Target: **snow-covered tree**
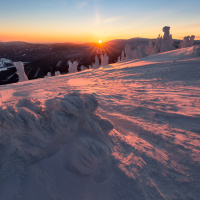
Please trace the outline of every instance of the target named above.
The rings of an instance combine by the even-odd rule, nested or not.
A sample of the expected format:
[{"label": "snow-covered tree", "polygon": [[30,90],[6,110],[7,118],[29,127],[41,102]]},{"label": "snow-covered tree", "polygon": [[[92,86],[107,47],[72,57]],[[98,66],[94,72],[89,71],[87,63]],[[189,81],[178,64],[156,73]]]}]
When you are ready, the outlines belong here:
[{"label": "snow-covered tree", "polygon": [[148,56],[147,55],[146,50],[146,46],[144,44],[140,44],[142,45],[136,46],[138,47],[134,49],[133,52],[133,57],[134,59],[138,59],[144,57]]},{"label": "snow-covered tree", "polygon": [[101,55],[101,66],[103,67],[108,65],[109,58],[106,53],[103,55]]},{"label": "snow-covered tree", "polygon": [[95,63],[93,67],[93,69],[96,69],[100,67],[99,60],[97,56],[95,56]]},{"label": "snow-covered tree", "polygon": [[14,62],[14,64],[17,70],[17,74],[19,77],[19,82],[27,81],[28,79],[27,75],[25,73],[24,68],[24,64],[20,61],[18,62]]},{"label": "snow-covered tree", "polygon": [[121,61],[124,61],[125,59],[125,55],[124,51],[122,51],[121,56]]},{"label": "snow-covered tree", "polygon": [[96,64],[92,63],[92,69],[94,69],[95,65]]},{"label": "snow-covered tree", "polygon": [[52,77],[52,76],[51,72],[48,72],[47,75],[48,79],[50,77]]},{"label": "snow-covered tree", "polygon": [[109,57],[105,52],[104,57],[105,65],[106,67],[109,63]]},{"label": "snow-covered tree", "polygon": [[189,47],[194,45],[194,41],[195,37],[193,34],[190,38],[190,36],[186,36],[184,37],[182,42],[181,42],[179,46],[181,47],[179,48],[184,48]]},{"label": "snow-covered tree", "polygon": [[104,55],[102,53],[101,58],[101,66],[104,66]]},{"label": "snow-covered tree", "polygon": [[126,57],[125,60],[128,60],[133,58],[133,51],[131,50],[131,46],[128,44],[126,44],[125,47],[125,53]]},{"label": "snow-covered tree", "polygon": [[81,71],[83,71],[87,69],[84,65],[81,65]]},{"label": "snow-covered tree", "polygon": [[77,72],[78,71],[77,66],[78,66],[78,62],[76,61],[73,62],[73,66],[72,69],[73,67],[73,72],[71,73]]},{"label": "snow-covered tree", "polygon": [[163,37],[159,35],[156,41],[156,43],[154,47],[154,52],[156,53],[160,53],[173,50],[176,48],[171,45],[173,44],[172,35],[170,33],[170,27],[166,26],[164,27],[163,28],[164,35]]},{"label": "snow-covered tree", "polygon": [[121,62],[120,57],[119,55],[117,62]]},{"label": "snow-covered tree", "polygon": [[75,61],[73,63],[70,61],[68,61],[69,68],[68,69],[69,73],[75,73],[77,70],[78,63],[79,62]]},{"label": "snow-covered tree", "polygon": [[56,71],[55,74],[55,76],[57,76],[61,75],[60,72],[61,71]]},{"label": "snow-covered tree", "polygon": [[150,45],[146,46],[146,51],[147,55],[151,55],[155,54],[154,48],[152,40],[149,40],[149,44]]},{"label": "snow-covered tree", "polygon": [[72,71],[73,65],[71,61],[68,61],[69,69],[68,67],[68,72],[71,73],[72,73]]}]

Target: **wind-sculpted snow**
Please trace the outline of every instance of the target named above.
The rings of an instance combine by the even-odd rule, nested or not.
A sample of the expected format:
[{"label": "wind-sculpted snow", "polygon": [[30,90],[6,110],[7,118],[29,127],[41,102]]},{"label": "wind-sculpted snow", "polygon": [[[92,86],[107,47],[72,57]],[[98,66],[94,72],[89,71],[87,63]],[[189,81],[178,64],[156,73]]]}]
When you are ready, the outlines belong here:
[{"label": "wind-sculpted snow", "polygon": [[[107,134],[113,127],[109,121],[102,119],[94,113],[99,105],[94,95],[75,93],[71,93],[66,95],[46,100],[44,103],[36,99],[26,98],[20,99],[16,105],[9,106],[0,108],[0,145],[1,149],[0,168],[0,173],[1,177],[0,184],[0,194],[3,199],[17,199],[18,192],[22,192],[20,186],[22,180],[21,176],[25,177],[29,167],[38,163],[43,160],[51,157],[60,151],[62,155],[62,161],[63,169],[80,176],[92,176],[95,182],[99,183],[107,179],[110,164],[111,146]],[[14,191],[12,195],[3,193],[5,189],[9,189],[9,187],[16,187],[19,191]],[[13,176],[17,176],[17,184],[12,185]]]}]

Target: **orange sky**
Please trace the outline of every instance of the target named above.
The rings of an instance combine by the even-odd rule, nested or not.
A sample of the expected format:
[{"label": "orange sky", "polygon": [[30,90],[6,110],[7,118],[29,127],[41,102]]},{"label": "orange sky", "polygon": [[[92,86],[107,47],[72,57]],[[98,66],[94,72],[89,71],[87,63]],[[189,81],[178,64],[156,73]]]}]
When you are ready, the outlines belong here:
[{"label": "orange sky", "polygon": [[[156,38],[159,34],[163,35],[161,26],[159,31],[159,29],[155,31],[149,30],[146,33],[145,30],[138,30],[138,32],[135,30],[131,31],[126,34],[123,33],[123,31],[118,31],[111,33],[100,33],[102,32],[96,33],[84,33],[84,32],[79,34],[77,33],[71,33],[47,32],[37,31],[31,32],[32,31],[27,31],[19,32],[21,31],[13,32],[2,32],[0,33],[0,37],[1,41],[20,41],[45,43],[54,42],[68,42],[81,43],[94,42],[98,42],[100,39],[103,42],[115,39],[127,39],[136,37],[151,38]],[[196,35],[196,39],[196,40],[200,39],[200,35],[197,35],[198,34],[194,27],[193,30],[185,31],[180,28],[180,29],[173,30],[173,28],[171,28],[171,33],[173,37],[173,39],[183,39],[184,36],[193,34]]]},{"label": "orange sky", "polygon": [[200,14],[199,10],[200,0],[190,0],[190,4],[185,0],[178,1],[167,0],[164,7],[162,1],[153,0],[151,1],[143,0],[143,2],[129,0],[122,2],[124,1],[117,0],[114,2],[110,0],[80,0],[72,1],[62,0],[58,1],[52,0],[38,0],[32,1],[22,0],[18,1],[14,0],[10,0],[1,2],[0,22],[1,31],[0,32],[0,41],[20,41],[46,43],[53,42],[73,42],[77,43],[94,42],[98,42],[100,39],[103,42],[115,39],[127,39],[136,37],[151,38],[156,38],[160,33],[162,36],[162,27],[167,26],[171,26],[171,33],[174,39],[181,39],[185,36],[194,34],[196,39],[200,39],[200,22],[199,24]]}]

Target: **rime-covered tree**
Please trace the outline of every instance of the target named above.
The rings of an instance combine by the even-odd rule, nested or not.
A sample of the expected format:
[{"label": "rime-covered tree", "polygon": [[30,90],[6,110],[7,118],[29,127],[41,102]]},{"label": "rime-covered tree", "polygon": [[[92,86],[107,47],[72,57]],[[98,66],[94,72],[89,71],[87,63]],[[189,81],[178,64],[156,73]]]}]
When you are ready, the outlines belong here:
[{"label": "rime-covered tree", "polygon": [[109,58],[106,53],[103,55],[101,55],[101,66],[103,67],[108,65]]},{"label": "rime-covered tree", "polygon": [[61,75],[60,72],[61,71],[55,71],[55,76],[57,76]]},{"label": "rime-covered tree", "polygon": [[103,68],[104,64],[104,55],[102,53],[101,58],[101,65]]},{"label": "rime-covered tree", "polygon": [[125,59],[125,55],[124,51],[122,51],[121,56],[121,61],[124,61]]},{"label": "rime-covered tree", "polygon": [[94,69],[95,65],[96,64],[92,63],[92,69]]},{"label": "rime-covered tree", "polygon": [[98,69],[100,67],[99,60],[97,56],[95,56],[95,63],[93,67],[93,69]]},{"label": "rime-covered tree", "polygon": [[68,67],[68,72],[71,73],[72,73],[73,69],[73,65],[71,61],[68,61],[69,69]]},{"label": "rime-covered tree", "polygon": [[48,79],[50,77],[52,77],[52,76],[51,72],[48,72],[47,75]]},{"label": "rime-covered tree", "polygon": [[149,44],[150,45],[146,46],[146,51],[147,55],[151,55],[155,54],[153,43],[153,41],[151,40],[149,40]]},{"label": "rime-covered tree", "polygon": [[159,35],[156,41],[156,43],[154,47],[154,52],[156,53],[160,53],[173,50],[176,48],[174,47],[173,46],[172,34],[171,36],[170,32],[170,27],[166,26],[164,27],[163,28],[164,35],[163,37]]},{"label": "rime-covered tree", "polygon": [[190,36],[186,36],[184,37],[182,42],[181,42],[179,46],[181,47],[179,48],[184,48],[189,47],[194,45],[194,41],[195,37],[194,35]]},{"label": "rime-covered tree", "polygon": [[87,68],[83,65],[81,65],[81,71],[87,70],[85,69]]},{"label": "rime-covered tree", "polygon": [[20,61],[18,62],[14,62],[14,64],[17,70],[17,74],[19,77],[19,82],[27,81],[28,79],[27,75],[25,73],[24,68],[24,64]]},{"label": "rime-covered tree", "polygon": [[109,57],[106,53],[104,55],[105,65],[106,67],[109,63]]},{"label": "rime-covered tree", "polygon": [[120,57],[119,55],[117,62],[121,62]]},{"label": "rime-covered tree", "polygon": [[126,57],[125,60],[128,60],[133,58],[133,51],[131,50],[131,46],[128,44],[126,44],[125,47],[125,53]]},{"label": "rime-covered tree", "polygon": [[136,46],[138,47],[133,50],[133,57],[134,59],[138,59],[144,57],[148,56],[147,55],[146,50],[146,46],[142,44],[138,46]]},{"label": "rime-covered tree", "polygon": [[78,62],[76,61],[74,61],[73,63],[72,70],[73,68],[72,73],[74,73],[78,71],[77,66],[78,66]]},{"label": "rime-covered tree", "polygon": [[77,70],[78,63],[79,62],[75,61],[73,63],[70,61],[67,63],[69,64],[69,68],[68,69],[69,73],[75,73]]}]

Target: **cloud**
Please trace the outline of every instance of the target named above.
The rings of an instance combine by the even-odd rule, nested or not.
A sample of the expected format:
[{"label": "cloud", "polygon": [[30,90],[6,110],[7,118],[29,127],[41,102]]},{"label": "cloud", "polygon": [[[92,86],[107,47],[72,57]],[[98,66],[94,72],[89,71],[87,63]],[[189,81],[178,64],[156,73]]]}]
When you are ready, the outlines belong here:
[{"label": "cloud", "polygon": [[108,18],[102,21],[102,23],[111,23],[116,21],[120,21],[118,20],[122,19],[122,16],[117,16],[109,18]]},{"label": "cloud", "polygon": [[81,1],[83,2],[79,2],[79,4],[77,6],[78,9],[81,9],[87,5],[89,3],[86,1]]}]

